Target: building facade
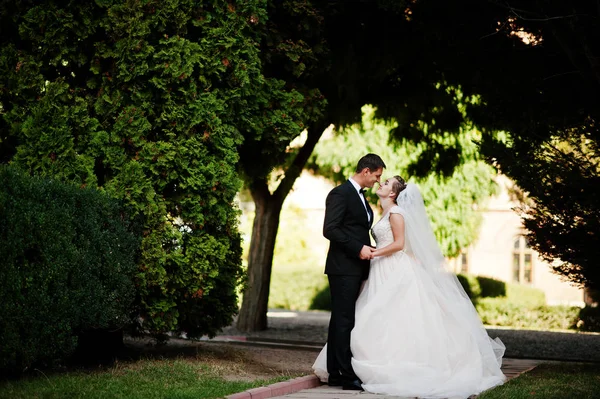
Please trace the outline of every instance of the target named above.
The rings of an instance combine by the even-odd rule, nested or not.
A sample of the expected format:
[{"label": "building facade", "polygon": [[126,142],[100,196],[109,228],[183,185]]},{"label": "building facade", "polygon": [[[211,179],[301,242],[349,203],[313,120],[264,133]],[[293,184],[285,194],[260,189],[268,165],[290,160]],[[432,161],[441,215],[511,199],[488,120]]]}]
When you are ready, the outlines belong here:
[{"label": "building facade", "polygon": [[547,303],[551,305],[560,304],[583,306],[584,302],[584,291],[572,285],[553,272],[549,263],[545,262],[530,246],[523,234],[525,233],[521,218],[515,210],[520,204],[511,193],[515,187],[513,182],[503,175],[499,175],[496,180],[500,188],[499,193],[489,200],[482,212],[483,220],[478,239],[457,258],[452,260],[451,264],[455,271],[494,278],[504,281],[528,285],[541,290],[545,293]]}]

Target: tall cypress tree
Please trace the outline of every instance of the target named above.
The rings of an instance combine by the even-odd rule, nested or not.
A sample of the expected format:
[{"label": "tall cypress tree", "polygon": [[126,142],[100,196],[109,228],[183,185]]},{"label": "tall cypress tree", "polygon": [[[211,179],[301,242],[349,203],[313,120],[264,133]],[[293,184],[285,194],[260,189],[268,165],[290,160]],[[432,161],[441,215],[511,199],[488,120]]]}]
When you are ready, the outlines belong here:
[{"label": "tall cypress tree", "polygon": [[1,158],[32,172],[81,185],[94,186],[126,201],[146,219],[137,279],[137,313],[142,329],[158,334],[182,330],[193,336],[212,334],[230,323],[237,308],[236,287],[242,275],[240,241],[234,197],[242,185],[237,173],[238,149],[245,138],[258,134],[267,122],[276,130],[290,123],[281,116],[298,97],[276,80],[263,77],[257,35],[267,16],[263,1],[193,1],[189,0],[137,1],[98,0],[94,2],[56,1],[41,2],[22,1],[1,3],[0,95],[4,116],[0,131]]}]

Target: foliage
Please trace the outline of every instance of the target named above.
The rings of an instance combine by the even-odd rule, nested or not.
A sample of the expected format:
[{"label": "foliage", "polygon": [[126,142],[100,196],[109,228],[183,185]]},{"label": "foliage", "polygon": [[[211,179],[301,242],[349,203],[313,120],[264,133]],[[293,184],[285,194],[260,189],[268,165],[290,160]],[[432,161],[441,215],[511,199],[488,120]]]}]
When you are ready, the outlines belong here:
[{"label": "foliage", "polygon": [[31,173],[98,188],[117,198],[122,198],[146,220],[136,281],[140,329],[157,334],[183,330],[190,336],[212,335],[231,322],[237,308],[236,286],[242,277],[240,239],[237,227],[238,211],[232,202],[242,183],[237,174],[238,147],[258,134],[276,139],[274,132],[291,128],[288,108],[301,109],[302,97],[284,87],[284,82],[263,76],[259,44],[267,14],[264,1],[230,1],[225,8],[218,0],[200,3],[189,0],[123,2],[99,1],[93,2],[3,2],[0,6],[1,45],[0,60],[2,119],[0,126],[0,152],[3,161],[10,161]]},{"label": "foliage", "polygon": [[458,280],[468,296],[474,304],[481,296],[482,292],[479,282],[478,278],[472,275],[466,274],[457,274]]},{"label": "foliage", "polygon": [[49,179],[32,178],[12,167],[2,166],[0,171],[0,257],[2,264],[0,271],[0,312],[3,316],[0,328],[0,369],[22,370],[40,362],[48,362],[66,357],[75,349],[78,334],[91,329],[119,329],[131,322],[130,317],[133,311],[134,291],[134,279],[141,232],[132,225],[119,202],[93,189],[81,189]]},{"label": "foliage", "polygon": [[[321,141],[317,146],[311,159],[311,166],[316,172],[334,180],[339,183],[353,174],[358,159],[367,152],[373,152],[380,155],[388,167],[383,178],[399,174],[411,182],[419,184],[435,234],[445,255],[451,257],[458,255],[461,249],[466,247],[477,237],[481,216],[476,210],[495,192],[494,174],[492,169],[479,159],[476,146],[471,141],[479,137],[479,133],[468,125],[464,126],[460,137],[463,163],[447,178],[431,173],[421,178],[408,174],[415,163],[419,161],[428,147],[424,144],[413,144],[406,139],[396,144],[390,143],[390,132],[399,124],[375,119],[375,108],[364,106],[362,124],[338,130],[331,138]],[[421,122],[421,127],[426,135],[429,126]],[[372,192],[369,196],[372,204],[377,198]]]},{"label": "foliage", "polygon": [[584,331],[591,331],[600,332],[600,307],[586,306],[580,310],[579,315],[579,319],[577,323],[577,329]]},{"label": "foliage", "polygon": [[[431,82],[436,75],[447,87],[459,87],[467,96],[476,95],[481,100],[470,104],[467,110],[469,117],[482,131],[482,152],[493,165],[516,182],[532,204],[522,210],[531,245],[548,261],[555,261],[555,271],[573,282],[592,288],[600,288],[600,270],[595,265],[600,245],[596,232],[600,227],[600,205],[596,199],[600,185],[600,132],[598,122],[600,118],[600,79],[596,71],[596,60],[600,51],[597,38],[599,10],[594,2],[581,2],[573,6],[560,1],[531,2],[520,0],[482,2],[471,0],[457,2],[414,2],[408,9],[411,21],[411,49],[427,48],[426,52],[400,52],[402,56],[415,62],[415,68],[423,68],[423,80]],[[404,81],[412,81],[404,69],[395,74]]]},{"label": "foliage", "polygon": [[546,304],[546,300],[544,292],[542,290],[529,286],[516,283],[506,283],[506,297],[511,301],[516,304],[520,306],[528,307],[532,307],[541,306]]},{"label": "foliage", "polygon": [[[547,305],[543,291],[532,287],[515,283],[492,283],[499,289],[491,290],[481,287],[481,296],[475,303],[477,311],[483,323],[487,325],[542,330],[564,330],[576,328],[580,307],[560,305],[555,307]],[[497,294],[502,284],[507,296],[484,296],[484,294]],[[485,281],[484,285],[490,281],[477,276],[478,283]]]},{"label": "foliage", "polygon": [[591,363],[544,363],[529,371],[518,378],[512,379],[503,385],[482,393],[477,397],[483,399],[503,399],[507,398],[518,399],[526,399],[534,396],[546,399],[562,399],[568,391],[568,396],[583,399],[596,399],[598,390],[598,377],[600,373],[600,365]]},{"label": "foliage", "polygon": [[543,305],[535,306],[528,306],[517,303],[519,302],[503,298],[482,298],[477,302],[476,307],[478,313],[483,323],[492,326],[499,326],[540,330],[565,330],[574,328],[577,322],[580,308],[571,306],[560,305],[554,306]]},{"label": "foliage", "polygon": [[[261,50],[260,55],[265,75],[271,78],[279,87],[264,91],[265,98],[257,97],[254,102],[248,101],[247,106],[251,108],[243,111],[257,115],[268,115],[256,124],[249,124],[241,117],[239,128],[246,138],[239,150],[240,154],[239,171],[245,181],[245,185],[253,191],[267,183],[273,172],[279,173],[281,169],[288,170],[297,156],[297,149],[290,148],[290,143],[295,139],[317,119],[323,116],[322,110],[326,103],[318,88],[310,84],[310,79],[315,73],[324,70],[319,58],[328,52],[321,35],[323,19],[311,1],[281,1],[269,0],[266,7],[267,19],[261,26],[258,34]],[[282,184],[282,191],[291,189],[287,184]],[[310,131],[310,135],[323,133]]]},{"label": "foliage", "polygon": [[[316,238],[314,230],[320,230],[322,226],[312,226],[305,211],[292,206],[284,206],[281,213],[282,217],[280,228],[277,237],[273,262],[273,272],[271,277],[268,307],[295,310],[306,310],[310,308],[314,296],[323,288],[328,288],[327,278],[323,273],[323,260],[326,250],[320,251],[314,249],[319,245],[320,234]],[[252,212],[245,212],[239,229],[247,236],[251,233],[254,215]],[[244,259],[248,258],[248,246],[244,245]]]},{"label": "foliage", "polygon": [[[580,286],[588,286],[592,288],[600,288],[600,275],[593,259],[597,258],[600,242],[595,232],[600,229],[600,208],[594,199],[597,195],[595,188],[600,186],[600,152],[593,140],[591,133],[570,131],[558,134],[545,143],[539,144],[532,148],[532,144],[526,140],[510,143],[511,154],[500,159],[508,175],[514,178],[527,194],[531,204],[520,209],[528,233],[527,237],[533,247],[547,262],[551,263],[554,271]],[[521,164],[514,164],[514,157],[519,157]],[[526,174],[517,178],[517,174]]]},{"label": "foliage", "polygon": [[[330,122],[340,126],[361,121],[359,106],[371,103],[377,110],[377,117],[399,122],[391,132],[396,139],[425,144],[425,148],[414,170],[420,176],[434,170],[448,175],[461,160],[460,126],[468,119],[481,131],[482,153],[490,163],[517,182],[534,205],[525,209],[525,225],[531,232],[530,241],[546,260],[563,260],[554,269],[574,282],[598,289],[600,273],[595,264],[598,254],[598,230],[600,223],[600,209],[598,204],[600,131],[598,123],[600,108],[600,79],[597,74],[599,11],[594,2],[581,2],[572,6],[560,1],[533,3],[524,0],[490,1],[463,0],[456,2],[434,0],[425,2],[396,2],[395,8],[385,1],[373,1],[369,8],[361,2],[330,1],[320,8],[326,22],[324,32],[329,51],[330,69],[319,76],[318,86],[328,102],[326,113]],[[461,102],[467,106],[463,112],[455,106]],[[470,101],[463,101],[456,94],[457,90]]]},{"label": "foliage", "polygon": [[312,298],[311,303],[309,309],[314,310],[331,310],[331,295],[329,285],[327,285],[316,293],[316,295]]},{"label": "foliage", "polygon": [[304,267],[283,267],[277,263],[277,257],[275,261],[271,285],[271,293],[269,297],[269,308],[279,308],[293,310],[319,309],[328,310],[330,309],[315,306],[315,300],[324,290],[328,292],[327,277],[323,274],[321,266],[318,270],[308,270]]},{"label": "foliage", "polygon": [[97,399],[111,397],[138,399],[189,398],[193,397],[211,399],[222,398],[235,393],[281,381],[290,377],[280,376],[264,380],[247,381],[243,377],[244,369],[240,370],[240,377],[233,381],[222,376],[222,365],[201,359],[188,360],[183,358],[154,360],[146,359],[132,363],[124,362],[105,370],[89,373],[78,371],[66,373],[61,373],[16,381],[0,381],[0,397],[18,399],[41,397],[50,399],[71,398],[84,398]]},{"label": "foliage", "polygon": [[476,278],[479,284],[481,291],[481,297],[502,297],[506,296],[506,283],[500,280],[482,276],[477,276]]}]

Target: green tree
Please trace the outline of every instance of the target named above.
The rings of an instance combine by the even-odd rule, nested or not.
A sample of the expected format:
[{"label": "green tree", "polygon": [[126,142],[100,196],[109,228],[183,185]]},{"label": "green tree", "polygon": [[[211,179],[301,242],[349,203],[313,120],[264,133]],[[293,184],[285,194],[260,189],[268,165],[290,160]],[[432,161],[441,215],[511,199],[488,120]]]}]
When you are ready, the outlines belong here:
[{"label": "green tree", "polygon": [[[595,262],[600,253],[600,203],[596,200],[600,194],[600,108],[600,76],[597,65],[600,49],[598,38],[600,12],[595,4],[586,1],[568,5],[557,1],[548,1],[533,6],[525,2],[512,2],[498,5],[498,13],[508,13],[513,25],[511,30],[506,29],[504,33],[512,38],[518,33],[533,33],[535,41],[519,44],[521,51],[536,61],[518,72],[522,79],[530,79],[518,93],[519,99],[515,104],[511,103],[516,96],[505,89],[489,100],[488,112],[494,113],[503,108],[516,113],[510,118],[504,113],[482,119],[494,129],[503,129],[510,132],[510,141],[488,140],[483,148],[488,156],[495,159],[500,168],[524,190],[532,205],[523,209],[523,220],[532,246],[549,262],[553,262],[553,270],[574,283],[596,290],[600,288],[600,271]],[[536,67],[543,63],[542,70]]]},{"label": "green tree", "polygon": [[[285,102],[288,111],[271,113],[272,117],[257,126],[242,127],[243,131],[250,131],[240,149],[239,171],[253,199],[255,211],[248,256],[247,282],[236,327],[243,331],[266,330],[269,292],[276,239],[283,202],[291,190],[295,181],[300,175],[313,149],[329,122],[322,112],[326,104],[323,96],[312,80],[328,66],[321,64],[328,51],[322,36],[323,17],[310,1],[267,1],[268,19],[261,32],[261,54],[265,73],[279,82],[286,82],[282,88],[290,91],[283,97],[258,103],[258,113],[264,114],[280,101]],[[308,138],[300,148],[290,148],[291,142],[306,129]],[[273,179],[277,181],[276,185],[270,184]]]},{"label": "green tree", "polygon": [[529,198],[531,206],[522,209],[531,244],[547,261],[555,261],[554,270],[574,283],[596,289],[600,286],[600,271],[595,261],[599,254],[600,205],[598,201],[600,177],[598,166],[600,155],[600,130],[598,124],[600,117],[600,75],[597,62],[600,52],[598,6],[593,2],[568,3],[552,0],[533,3],[521,0],[479,2],[465,0],[457,2],[415,2],[409,7],[413,25],[411,41],[426,50],[424,57],[429,59],[447,84],[460,88],[467,95],[478,94],[482,100],[468,108],[469,116],[482,131],[482,152],[488,160],[517,183]]},{"label": "green tree", "polygon": [[183,330],[191,336],[211,335],[230,323],[237,308],[236,286],[242,276],[240,240],[234,197],[242,185],[237,173],[239,146],[268,125],[271,133],[289,129],[285,115],[293,113],[299,96],[283,87],[283,82],[263,76],[258,36],[268,16],[263,1],[199,2],[188,0],[148,1],[123,1],[101,0],[83,3],[59,0],[43,2],[17,1],[0,3],[1,48],[0,55],[2,122],[0,133],[2,160],[18,165],[31,173],[98,188],[125,201],[146,219],[136,282],[140,329],[157,334]]},{"label": "green tree", "polygon": [[[415,176],[411,172],[428,147],[423,144],[415,144],[407,140],[399,142],[390,142],[390,132],[397,127],[397,123],[374,119],[375,109],[367,105],[363,109],[363,119],[361,125],[355,125],[335,131],[332,137],[323,140],[318,144],[310,161],[311,168],[316,172],[340,184],[353,174],[358,158],[368,152],[373,152],[382,156],[388,168],[383,175],[389,177],[398,174],[420,186],[434,231],[445,255],[453,258],[477,238],[482,215],[477,211],[495,191],[496,186],[493,180],[496,172],[479,157],[477,145],[472,141],[480,138],[480,133],[471,126],[465,125],[456,139],[460,141],[462,150],[460,156],[463,162],[447,177],[434,172]],[[376,203],[378,197],[371,191],[369,198],[371,203]],[[421,123],[421,127],[427,135],[427,125]],[[450,136],[438,138],[448,140]]]},{"label": "green tree", "polygon": [[[533,206],[524,210],[524,222],[529,231],[532,244],[547,260],[563,260],[553,269],[573,282],[596,289],[600,283],[600,269],[595,266],[599,245],[597,232],[600,225],[600,209],[597,200],[600,177],[598,171],[600,133],[597,122],[600,116],[600,74],[596,65],[600,48],[598,37],[599,11],[594,2],[567,3],[556,0],[533,3],[521,0],[483,2],[474,0],[449,2],[433,1],[402,3],[389,7],[385,15],[359,1],[353,13],[351,4],[341,15],[348,25],[354,24],[354,32],[347,32],[342,21],[335,27],[348,45],[337,58],[348,65],[332,65],[332,82],[363,103],[376,105],[378,116],[397,119],[398,127],[392,132],[396,138],[431,144],[417,170],[427,171],[427,164],[441,171],[460,162],[460,147],[433,143],[419,126],[420,120],[439,132],[447,131],[453,136],[462,119],[461,114],[453,111],[453,97],[449,88],[458,88],[466,97],[478,96],[480,101],[469,103],[467,116],[482,133],[481,151],[490,163],[514,180],[527,194]],[[342,84],[347,70],[358,71],[356,83]],[[328,101],[333,102],[328,90],[322,89]],[[386,6],[385,2],[378,2],[381,11]]]},{"label": "green tree", "polygon": [[[382,117],[399,119],[399,127],[414,121],[435,119],[436,123],[430,125],[430,131],[440,132],[458,132],[462,116],[456,109],[454,95],[443,86],[435,83],[444,80],[435,71],[428,75],[432,65],[422,58],[409,59],[404,52],[416,50],[411,42],[398,40],[409,32],[405,1],[379,0],[367,2],[338,0],[325,2],[297,1],[268,1],[268,21],[262,36],[262,58],[267,75],[285,81],[287,85],[303,94],[302,112],[298,114],[298,128],[272,136],[266,135],[255,141],[245,141],[241,149],[241,166],[245,173],[245,182],[252,195],[256,209],[248,262],[248,282],[237,325],[243,331],[261,330],[267,328],[267,308],[274,249],[282,204],[308,160],[313,150],[326,128],[332,123],[339,127],[361,121],[361,107],[366,103],[374,104]],[[454,146],[447,148],[423,135],[413,138],[430,144],[426,152],[437,170],[443,169],[448,174],[460,161],[457,155],[460,151]],[[290,142],[300,134],[305,127],[308,132],[302,147],[289,148]],[[397,77],[397,71],[405,71],[408,77],[402,80]],[[276,188],[269,190],[270,180],[278,180]]]}]

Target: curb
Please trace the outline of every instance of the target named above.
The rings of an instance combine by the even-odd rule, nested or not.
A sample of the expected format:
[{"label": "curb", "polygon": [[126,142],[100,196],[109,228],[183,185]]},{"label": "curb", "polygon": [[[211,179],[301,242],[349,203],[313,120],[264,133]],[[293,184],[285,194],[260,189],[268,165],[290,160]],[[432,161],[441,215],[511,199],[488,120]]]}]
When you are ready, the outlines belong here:
[{"label": "curb", "polygon": [[281,396],[299,391],[305,389],[313,388],[321,385],[320,379],[314,375],[310,375],[308,376],[298,377],[290,380],[276,383],[263,387],[255,388],[242,392],[226,396],[226,399],[264,399]]}]

